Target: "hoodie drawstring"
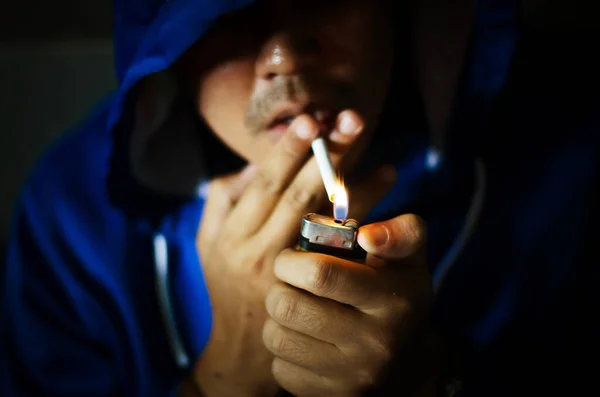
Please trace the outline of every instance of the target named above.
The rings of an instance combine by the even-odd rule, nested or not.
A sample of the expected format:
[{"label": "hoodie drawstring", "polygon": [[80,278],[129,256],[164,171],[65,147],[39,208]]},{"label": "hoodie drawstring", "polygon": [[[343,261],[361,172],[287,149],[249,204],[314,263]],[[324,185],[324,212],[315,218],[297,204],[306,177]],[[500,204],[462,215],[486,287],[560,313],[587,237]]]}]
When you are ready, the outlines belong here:
[{"label": "hoodie drawstring", "polygon": [[169,340],[174,358],[179,368],[186,369],[189,365],[189,357],[185,350],[182,337],[178,330],[173,309],[174,306],[171,298],[169,278],[169,273],[168,248],[167,241],[163,234],[157,233],[153,240],[154,252],[155,278],[159,307],[161,314]]},{"label": "hoodie drawstring", "polygon": [[482,209],[485,197],[487,181],[485,164],[479,157],[475,161],[475,171],[476,183],[469,209],[467,213],[463,227],[455,239],[453,243],[434,271],[433,278],[433,284],[436,297],[440,289],[449,272],[463,250],[470,238],[477,225]]}]

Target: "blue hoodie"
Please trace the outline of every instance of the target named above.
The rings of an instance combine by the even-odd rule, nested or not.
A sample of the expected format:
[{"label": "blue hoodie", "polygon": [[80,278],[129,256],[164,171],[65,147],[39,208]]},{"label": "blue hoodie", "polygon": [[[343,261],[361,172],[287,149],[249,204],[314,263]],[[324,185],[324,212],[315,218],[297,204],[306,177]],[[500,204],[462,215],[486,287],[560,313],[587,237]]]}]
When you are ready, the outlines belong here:
[{"label": "blue hoodie", "polygon": [[[573,337],[589,348],[597,338],[597,328],[580,313],[598,313],[598,268],[589,264],[590,223],[597,218],[597,201],[592,194],[597,183],[599,114],[598,95],[584,101],[574,87],[590,81],[579,76],[594,70],[565,40],[558,43],[571,62],[553,59],[556,43],[544,46],[519,33],[515,1],[481,0],[444,152],[430,151],[425,126],[420,120],[407,120],[401,134],[384,120],[364,164],[367,169],[378,161],[395,161],[400,176],[398,184],[371,214],[368,221],[385,219],[407,211],[417,212],[427,219],[430,229],[429,258],[437,294],[434,318],[450,345],[461,352],[459,374],[465,377],[465,396],[513,395],[534,386],[542,388],[547,377],[559,376],[559,358],[571,352]],[[136,86],[145,77],[167,69],[205,32],[219,15],[247,6],[251,1],[115,0],[116,67],[120,86],[85,122],[59,141],[42,157],[25,186],[16,210],[8,252],[3,302],[0,359],[0,396],[173,396],[177,386],[204,349],[211,331],[211,307],[194,242],[205,199],[201,188],[186,196],[158,193],[142,186],[131,173],[131,138]],[[202,147],[228,161],[212,161],[191,185],[233,168],[241,162],[205,133]],[[388,107],[401,106],[408,119],[419,102],[407,97],[389,101]],[[532,368],[544,372],[542,376],[532,375]]]}]

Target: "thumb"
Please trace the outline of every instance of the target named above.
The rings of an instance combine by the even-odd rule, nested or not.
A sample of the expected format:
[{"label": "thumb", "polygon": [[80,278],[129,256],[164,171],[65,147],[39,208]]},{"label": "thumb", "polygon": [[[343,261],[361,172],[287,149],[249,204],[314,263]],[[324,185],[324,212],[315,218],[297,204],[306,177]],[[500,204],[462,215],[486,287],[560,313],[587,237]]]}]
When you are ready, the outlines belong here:
[{"label": "thumb", "polygon": [[256,169],[256,165],[248,165],[239,172],[211,181],[208,190],[208,196],[207,201],[204,207],[199,233],[200,248],[209,246],[216,239],[224,220],[254,177]]},{"label": "thumb", "polygon": [[366,225],[360,228],[357,237],[359,245],[368,253],[382,259],[395,260],[406,259],[420,252],[425,249],[427,231],[425,221],[417,215],[411,214],[405,214],[386,221]]}]

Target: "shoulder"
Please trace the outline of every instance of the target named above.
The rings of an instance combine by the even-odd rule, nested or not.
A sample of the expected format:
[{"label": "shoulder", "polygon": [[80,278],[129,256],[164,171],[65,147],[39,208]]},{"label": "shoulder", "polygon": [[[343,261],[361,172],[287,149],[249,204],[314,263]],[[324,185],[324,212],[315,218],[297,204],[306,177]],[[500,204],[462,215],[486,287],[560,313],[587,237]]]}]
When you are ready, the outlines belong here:
[{"label": "shoulder", "polygon": [[29,193],[36,195],[43,194],[45,202],[52,203],[66,199],[71,202],[76,201],[83,195],[97,195],[103,188],[99,185],[100,179],[104,179],[112,145],[110,136],[106,129],[108,113],[103,105],[99,110],[83,123],[65,134],[43,153],[36,163],[24,187],[24,194]]},{"label": "shoulder", "polygon": [[[92,388],[96,391],[113,388],[125,377],[136,375],[119,373],[123,368],[114,367],[114,360],[124,363],[136,373],[158,370],[153,363],[165,361],[169,348],[156,307],[154,288],[154,273],[150,265],[153,258],[152,235],[139,221],[131,218],[112,204],[106,186],[113,146],[112,137],[106,130],[107,112],[100,111],[55,144],[39,159],[23,189],[15,214],[8,249],[4,297],[10,298],[3,301],[2,321],[7,324],[2,330],[2,339],[11,349],[0,354],[0,362],[13,362],[17,356],[21,365],[18,369],[36,380],[40,370],[56,364],[57,360],[65,364],[62,373],[47,379],[40,375],[44,385],[19,384],[24,388],[37,387],[77,390],[73,395],[89,395]],[[163,386],[140,380],[139,387],[159,388]],[[171,376],[170,370],[157,375],[156,380]],[[72,383],[73,373],[83,381]],[[138,381],[131,381],[123,386],[128,388]],[[135,347],[124,350],[122,343]]]},{"label": "shoulder", "polygon": [[[98,271],[101,263],[112,264],[125,249],[122,242],[125,238],[127,218],[112,206],[107,193],[106,182],[112,145],[110,134],[106,131],[107,113],[102,106],[96,113],[78,127],[58,140],[39,158],[22,190],[13,220],[12,234],[9,241],[9,267],[12,261],[22,268],[22,272],[33,272],[38,266],[44,266],[56,273],[61,273],[68,270],[88,273]],[[27,259],[27,252],[33,250],[39,254],[39,260],[33,261]]]}]

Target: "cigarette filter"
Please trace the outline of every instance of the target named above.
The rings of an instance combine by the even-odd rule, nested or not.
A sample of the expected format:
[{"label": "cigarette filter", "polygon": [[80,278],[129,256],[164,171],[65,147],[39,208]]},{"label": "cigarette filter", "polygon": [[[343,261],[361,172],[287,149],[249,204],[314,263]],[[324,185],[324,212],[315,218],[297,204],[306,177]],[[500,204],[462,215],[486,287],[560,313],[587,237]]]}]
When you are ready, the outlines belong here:
[{"label": "cigarette filter", "polygon": [[357,221],[352,219],[342,220],[337,220],[333,218],[313,213],[309,213],[302,218],[301,225],[301,229],[298,244],[298,249],[302,251],[322,253],[346,259],[361,260],[366,257],[366,252],[358,245],[356,240],[359,226]]}]

